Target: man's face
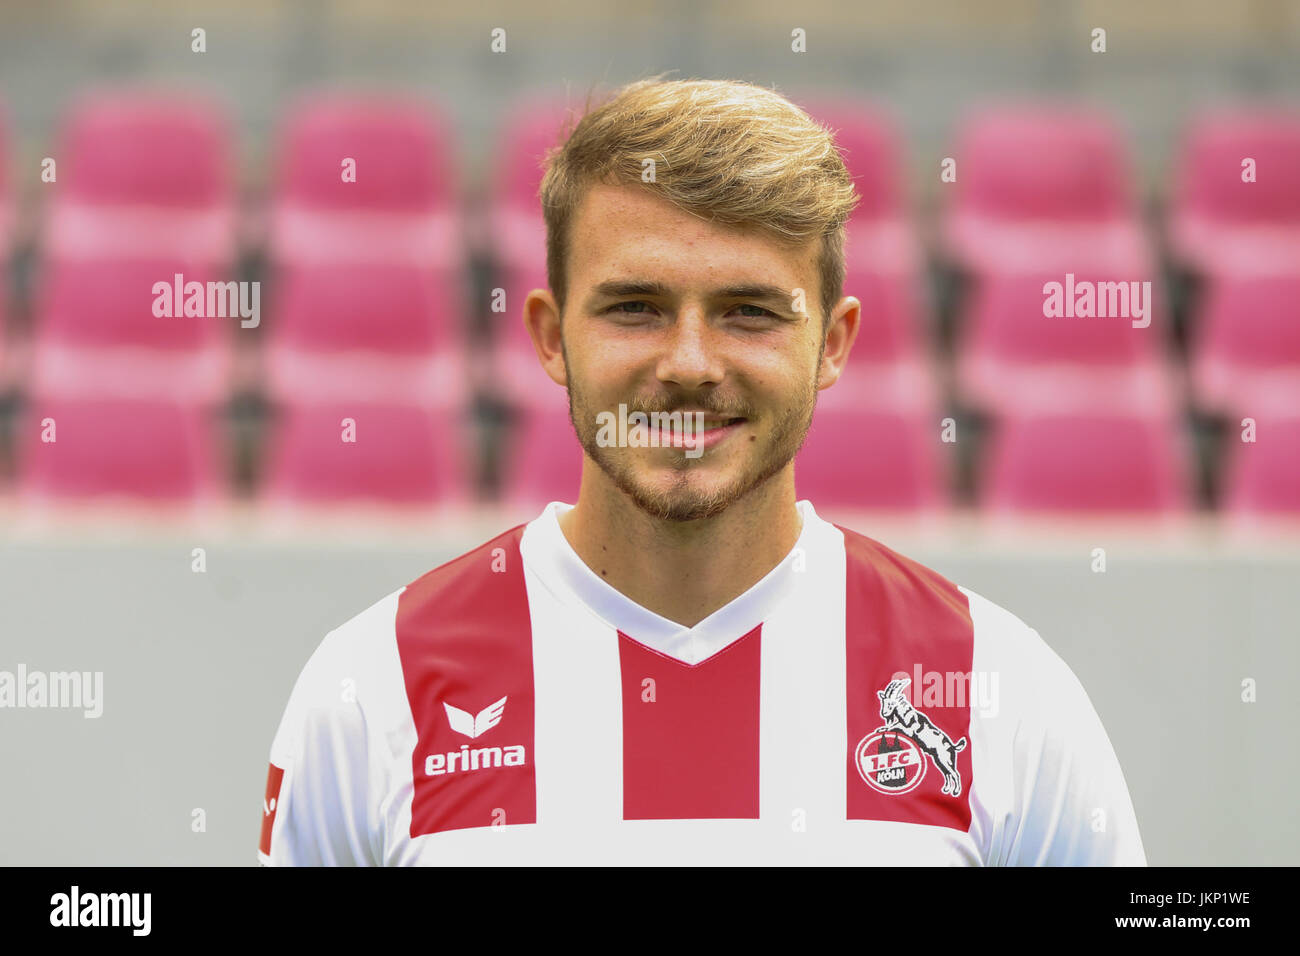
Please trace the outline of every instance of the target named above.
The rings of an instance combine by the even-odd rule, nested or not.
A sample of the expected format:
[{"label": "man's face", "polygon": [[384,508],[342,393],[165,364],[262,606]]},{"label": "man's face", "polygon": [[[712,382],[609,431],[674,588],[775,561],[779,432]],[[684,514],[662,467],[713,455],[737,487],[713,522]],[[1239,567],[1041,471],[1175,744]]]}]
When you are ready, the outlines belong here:
[{"label": "man's face", "polygon": [[[824,341],[815,264],[818,242],[795,248],[758,233],[706,222],[638,187],[598,185],[587,191],[574,222],[568,265],[569,293],[560,329],[572,421],[583,448],[614,484],[647,512],[663,519],[683,521],[713,516],[787,467],[802,443],[814,410]],[[621,403],[632,413],[681,412],[686,433],[640,432],[645,447],[612,447],[600,426],[619,414]],[[795,311],[797,289],[804,290],[804,314]],[[696,433],[697,412],[703,412],[704,432]]]}]

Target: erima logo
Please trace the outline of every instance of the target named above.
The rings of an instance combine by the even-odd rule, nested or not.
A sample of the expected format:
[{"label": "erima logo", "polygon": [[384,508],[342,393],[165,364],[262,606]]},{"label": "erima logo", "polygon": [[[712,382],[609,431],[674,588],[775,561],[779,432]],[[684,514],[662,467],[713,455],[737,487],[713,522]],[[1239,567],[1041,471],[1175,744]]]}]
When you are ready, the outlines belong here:
[{"label": "erima logo", "polygon": [[503,716],[507,697],[503,697],[475,715],[444,702],[444,707],[452,730],[471,738],[476,738],[499,723]]},{"label": "erima logo", "polygon": [[[486,747],[472,749],[467,745],[462,745],[459,751],[431,754],[426,757],[426,775],[431,776],[505,766],[518,766],[524,764],[526,757],[525,747],[521,745]],[[507,697],[503,697],[475,715],[444,702],[449,725],[452,730],[471,739],[477,738],[500,723],[503,717]]]}]

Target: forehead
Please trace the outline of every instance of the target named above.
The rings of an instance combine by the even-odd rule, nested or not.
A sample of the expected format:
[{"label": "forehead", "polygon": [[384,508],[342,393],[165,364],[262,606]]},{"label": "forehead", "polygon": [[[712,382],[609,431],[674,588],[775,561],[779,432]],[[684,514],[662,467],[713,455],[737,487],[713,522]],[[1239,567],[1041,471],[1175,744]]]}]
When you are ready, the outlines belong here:
[{"label": "forehead", "polygon": [[569,255],[570,278],[575,288],[595,284],[613,277],[653,278],[683,289],[716,285],[744,279],[774,283],[787,288],[814,288],[817,241],[794,246],[754,229],[709,222],[653,194],[652,187],[597,185],[588,188],[575,215]]}]

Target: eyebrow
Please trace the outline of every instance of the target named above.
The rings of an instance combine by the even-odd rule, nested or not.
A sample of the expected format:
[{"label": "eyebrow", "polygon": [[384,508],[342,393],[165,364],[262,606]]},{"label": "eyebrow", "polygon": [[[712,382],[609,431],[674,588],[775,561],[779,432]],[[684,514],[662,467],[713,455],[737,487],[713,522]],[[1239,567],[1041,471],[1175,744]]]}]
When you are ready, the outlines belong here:
[{"label": "eyebrow", "polygon": [[[665,283],[647,280],[627,279],[623,280],[607,280],[596,285],[592,290],[590,301],[605,298],[636,296],[668,297],[673,293]],[[716,299],[764,299],[788,303],[792,297],[792,291],[771,284],[761,283],[745,283],[715,289],[710,292],[710,297]]]}]

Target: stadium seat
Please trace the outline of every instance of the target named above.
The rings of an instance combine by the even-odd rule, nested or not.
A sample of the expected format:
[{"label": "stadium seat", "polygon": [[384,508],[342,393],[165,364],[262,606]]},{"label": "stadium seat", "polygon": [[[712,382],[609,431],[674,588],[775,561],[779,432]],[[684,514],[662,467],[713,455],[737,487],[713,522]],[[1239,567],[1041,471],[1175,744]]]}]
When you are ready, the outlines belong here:
[{"label": "stadium seat", "polygon": [[424,506],[457,501],[466,493],[469,456],[462,415],[455,407],[358,401],[290,404],[279,407],[264,458],[268,463],[262,498],[269,503],[325,505],[362,504]]},{"label": "stadium seat", "polygon": [[1254,420],[1253,442],[1240,440],[1242,431],[1235,421],[1230,430],[1224,461],[1225,475],[1222,507],[1231,520],[1266,519],[1271,516],[1287,516],[1300,519],[1300,407],[1294,406],[1287,411],[1261,415]]},{"label": "stadium seat", "polygon": [[505,291],[505,312],[495,316],[495,338],[498,349],[530,355],[533,350],[521,320],[524,298],[532,288],[546,287],[546,234],[538,192],[543,174],[541,163],[547,150],[561,143],[564,126],[574,118],[562,100],[538,96],[516,105],[508,114],[498,138],[496,166],[492,173],[492,192],[486,221],[497,269],[499,286]]},{"label": "stadium seat", "polygon": [[1196,399],[1202,407],[1215,411],[1239,411],[1245,415],[1267,409],[1300,409],[1300,267],[1294,274],[1224,274],[1209,283],[1202,304],[1192,351],[1192,376]]},{"label": "stadium seat", "polygon": [[[1167,320],[1160,280],[1148,280],[1141,272],[1093,270],[1076,273],[1031,272],[990,274],[974,286],[965,306],[957,352],[957,380],[960,393],[970,406],[994,413],[1032,407],[1110,404],[1122,408],[1140,402],[1149,403],[1167,389]],[[1057,306],[1066,313],[1046,315],[1049,283],[1059,283]],[[1071,315],[1085,290],[1092,303],[1092,316]],[[1136,286],[1145,315],[1139,317],[1132,283],[1150,281],[1150,301],[1144,284]]]},{"label": "stadium seat", "polygon": [[[1177,166],[1175,189],[1169,219],[1169,238],[1172,252],[1180,261],[1201,274],[1280,272],[1300,272],[1300,136],[1300,112],[1257,108],[1253,109],[1217,109],[1201,116],[1187,131]],[[1254,159],[1254,181],[1243,181],[1245,159]]]},{"label": "stadium seat", "polygon": [[214,423],[203,405],[165,400],[51,396],[36,394],[29,398],[23,419],[18,462],[19,493],[28,501],[121,498],[160,503],[211,500],[224,491],[223,460]]},{"label": "stadium seat", "polygon": [[297,104],[286,120],[280,135],[277,185],[271,211],[270,253],[277,264],[368,262],[447,270],[458,276],[464,259],[457,206],[459,183],[449,123],[432,104],[403,97],[351,94],[321,94]]},{"label": "stadium seat", "polygon": [[266,355],[267,387],[274,398],[284,397],[369,395],[399,401],[429,401],[466,394],[468,373],[459,323],[464,301],[460,275],[399,265],[364,262],[340,262],[329,265],[294,265],[281,269]]},{"label": "stadium seat", "polygon": [[[382,410],[380,441],[396,440],[426,406],[463,403],[467,372],[463,346],[465,258],[459,209],[459,178],[450,123],[435,105],[405,96],[328,93],[312,96],[293,107],[280,134],[276,195],[272,201],[270,250],[278,281],[266,352],[266,374],[271,398],[278,403],[363,402]],[[318,451],[297,424],[307,411],[289,410],[291,447],[283,470],[293,488],[312,493],[317,484],[295,475],[299,455],[309,461]],[[381,476],[374,492],[381,497],[436,496],[443,492],[431,483],[422,493],[416,476],[397,469],[390,485]],[[320,495],[333,494],[322,484]]]},{"label": "stadium seat", "polygon": [[204,98],[166,93],[111,92],[88,96],[69,114],[58,157],[58,187],[54,186],[45,237],[45,255],[56,258],[101,258],[170,257],[224,265],[233,258],[236,223],[231,164],[231,130],[222,108]]},{"label": "stadium seat", "polygon": [[920,283],[915,276],[901,272],[860,271],[850,268],[846,274],[844,294],[858,298],[861,304],[860,328],[848,361],[855,364],[878,364],[928,360],[928,343],[925,338]]},{"label": "stadium seat", "polygon": [[921,261],[919,247],[907,208],[904,178],[903,144],[894,116],[869,103],[829,98],[810,100],[802,104],[812,117],[831,128],[860,198],[847,226],[846,256],[850,272],[914,275]]},{"label": "stadium seat", "polygon": [[502,496],[508,503],[529,507],[555,500],[573,503],[577,500],[584,456],[570,420],[567,407],[561,396],[560,400],[547,403],[538,402],[519,407],[501,458]]},{"label": "stadium seat", "polygon": [[1026,411],[1001,417],[991,438],[984,463],[981,496],[985,510],[992,515],[1044,513],[1092,515],[1114,513],[1168,516],[1184,513],[1190,505],[1185,442],[1172,415],[1142,410],[1129,413],[1047,412]]},{"label": "stadium seat", "polygon": [[[225,389],[230,366],[230,343],[240,324],[238,290],[232,302],[223,295],[211,303],[213,313],[230,312],[228,316],[155,315],[156,300],[165,296],[167,310],[175,312],[175,276],[205,284],[203,311],[208,312],[207,283],[219,275],[213,266],[166,258],[53,258],[45,261],[36,298],[32,372],[34,387],[47,393],[118,396],[214,399]],[[165,283],[168,290],[155,296],[154,284]]]},{"label": "stadium seat", "polygon": [[810,430],[795,462],[797,496],[810,499],[820,506],[915,513],[939,510],[948,504],[948,469],[942,452],[940,416],[920,403],[894,404],[868,399],[844,380],[820,393]]},{"label": "stadium seat", "polygon": [[1138,214],[1133,181],[1123,137],[1107,117],[1089,109],[1065,104],[983,109],[968,119],[960,133],[954,154],[956,179],[949,187],[953,194],[940,226],[945,252],[958,266],[974,274],[1061,268],[1102,268],[1142,274],[1151,270],[1151,254]]}]

